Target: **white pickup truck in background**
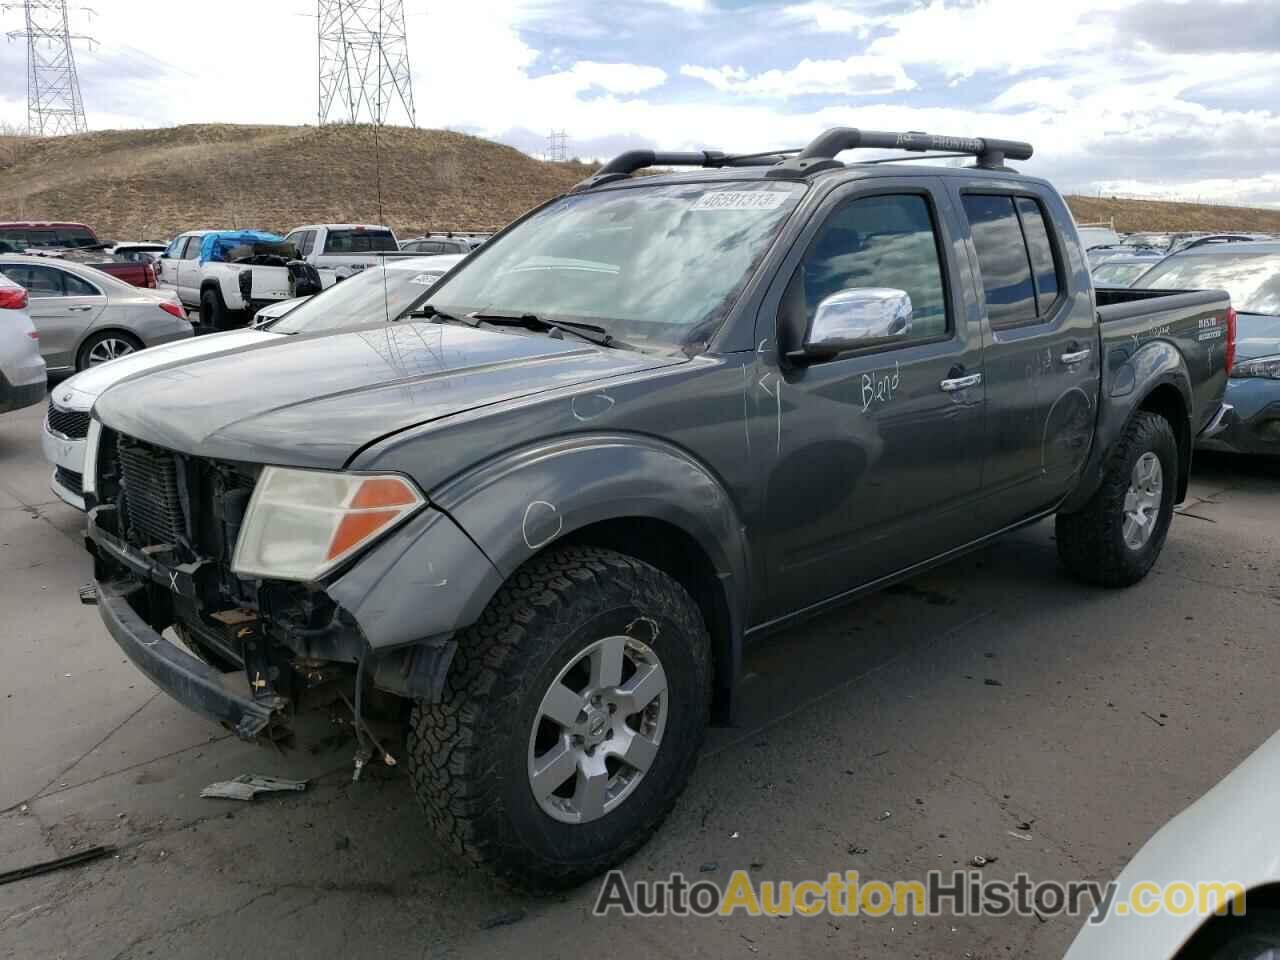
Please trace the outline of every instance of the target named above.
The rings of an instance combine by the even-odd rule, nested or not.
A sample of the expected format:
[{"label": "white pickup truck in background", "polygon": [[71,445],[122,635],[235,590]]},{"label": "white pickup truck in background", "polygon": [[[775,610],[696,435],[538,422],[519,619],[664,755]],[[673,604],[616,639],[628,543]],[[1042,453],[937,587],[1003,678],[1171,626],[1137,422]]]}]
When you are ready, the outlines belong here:
[{"label": "white pickup truck in background", "polygon": [[340,281],[389,257],[410,256],[422,256],[420,252],[401,253],[399,243],[392,229],[386,225],[363,224],[314,224],[295,228],[286,235],[285,242],[292,243],[297,247],[300,257],[320,270],[332,269]]},{"label": "white pickup truck in background", "polygon": [[[175,290],[183,304],[189,309],[199,309],[199,325],[206,330],[222,330],[245,326],[259,307],[295,297],[287,262],[301,257],[291,241],[261,232],[198,230],[181,234],[172,241],[156,263],[158,286]],[[256,243],[248,240],[238,244],[233,253],[242,255],[229,260],[201,255],[206,239],[212,234],[227,237],[229,243],[256,233],[262,239]],[[328,288],[340,278],[333,269],[317,266],[321,288]]]}]

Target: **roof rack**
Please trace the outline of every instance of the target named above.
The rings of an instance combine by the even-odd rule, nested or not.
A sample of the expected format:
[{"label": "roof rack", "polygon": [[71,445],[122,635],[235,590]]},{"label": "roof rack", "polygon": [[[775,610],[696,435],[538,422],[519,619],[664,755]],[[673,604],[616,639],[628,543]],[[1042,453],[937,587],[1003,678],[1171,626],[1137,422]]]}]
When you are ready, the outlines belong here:
[{"label": "roof rack", "polygon": [[[578,183],[570,192],[582,192],[603,184],[625,178],[642,169],[656,166],[713,168],[759,166],[771,167],[766,176],[782,178],[803,178],[813,173],[845,166],[834,158],[842,151],[856,149],[893,149],[914,152],[947,151],[946,156],[976,156],[979,169],[1006,170],[1004,159],[1027,160],[1033,155],[1033,147],[1029,143],[985,138],[966,138],[934,135],[918,131],[896,132],[869,131],[852,128],[831,128],[802,148],[735,155],[713,150],[690,152],[659,152],[651,150],[631,150],[618,155],[592,176]],[[941,159],[921,157],[908,159]]]},{"label": "roof rack", "polygon": [[592,176],[578,183],[570,192],[574,193],[588,190],[605,183],[623,179],[640,170],[651,167],[673,167],[677,166],[707,168],[758,166],[772,166],[783,160],[785,155],[799,151],[788,150],[746,155],[732,155],[716,150],[707,150],[692,152],[661,152],[650,150],[631,150],[616,156]]},{"label": "roof rack", "polygon": [[777,165],[768,175],[772,177],[803,177],[815,172],[842,167],[834,158],[842,151],[856,149],[895,149],[913,152],[946,151],[955,155],[972,155],[977,157],[977,167],[984,169],[1005,170],[1004,159],[1027,160],[1033,155],[1033,147],[1029,143],[985,138],[971,138],[935,135],[919,131],[893,132],[860,130],[856,128],[832,128],[811,141],[798,155]]}]

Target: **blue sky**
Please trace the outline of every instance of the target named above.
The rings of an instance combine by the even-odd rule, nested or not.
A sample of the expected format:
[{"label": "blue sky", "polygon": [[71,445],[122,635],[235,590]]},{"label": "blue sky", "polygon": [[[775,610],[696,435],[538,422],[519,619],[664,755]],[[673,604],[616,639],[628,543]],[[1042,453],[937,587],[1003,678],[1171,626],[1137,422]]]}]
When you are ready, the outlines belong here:
[{"label": "blue sky", "polygon": [[[631,146],[749,150],[799,145],[826,127],[841,125],[1027,139],[1038,153],[1022,167],[1072,190],[1134,193],[1280,205],[1280,0],[749,0],[629,0],[624,4],[553,0],[406,0],[419,126],[447,127],[498,139],[538,154],[551,127],[567,130],[570,154],[597,158]],[[95,17],[73,9],[77,29],[96,35],[98,46],[78,49],[84,99],[91,127],[158,126],[195,121],[314,123],[316,104],[315,5],[309,0],[94,0]],[[0,122],[20,125],[25,119],[24,47],[0,44]],[[0,26],[17,27],[17,12]]]}]

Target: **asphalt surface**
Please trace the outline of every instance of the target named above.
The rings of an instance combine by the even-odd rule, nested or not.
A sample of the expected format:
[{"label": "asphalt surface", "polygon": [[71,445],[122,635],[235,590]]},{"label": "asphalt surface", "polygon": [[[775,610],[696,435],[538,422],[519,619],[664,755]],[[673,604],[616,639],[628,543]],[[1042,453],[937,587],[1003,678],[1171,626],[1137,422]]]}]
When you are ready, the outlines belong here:
[{"label": "asphalt surface", "polygon": [[[723,882],[740,866],[762,879],[823,879],[830,870],[858,869],[864,879],[910,879],[986,856],[989,877],[1111,879],[1147,837],[1280,728],[1276,629],[1280,602],[1280,465],[1201,457],[1189,500],[1151,577],[1126,592],[1089,589],[1065,580],[1057,568],[1050,523],[1035,526],[944,568],[768,641],[750,653],[740,726],[714,730],[688,791],[659,835],[624,867],[630,878],[657,878],[675,871]],[[0,418],[0,872],[104,843],[118,846],[118,855],[57,873],[0,886],[0,958],[73,958],[601,956],[951,958],[1061,957],[1079,923],[1067,918],[786,919],[592,918],[595,884],[559,898],[536,899],[504,891],[442,850],[428,833],[400,767],[352,785],[350,744],[330,728],[317,748],[279,753],[241,743],[160,694],[121,654],[76,590],[92,578],[77,514],[49,494],[38,442],[41,408]],[[311,779],[306,793],[261,797],[251,803],[198,798],[201,786],[246,772]]]}]

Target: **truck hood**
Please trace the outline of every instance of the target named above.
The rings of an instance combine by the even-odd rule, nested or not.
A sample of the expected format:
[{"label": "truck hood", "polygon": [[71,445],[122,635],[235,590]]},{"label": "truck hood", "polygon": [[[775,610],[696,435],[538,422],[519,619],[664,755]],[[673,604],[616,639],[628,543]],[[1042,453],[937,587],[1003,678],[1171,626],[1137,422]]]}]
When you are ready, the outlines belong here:
[{"label": "truck hood", "polygon": [[217,334],[174,341],[133,353],[87,369],[61,382],[51,392],[58,406],[69,410],[88,411],[106,389],[132,376],[164,366],[214,354],[237,350],[271,340],[283,339],[282,335],[271,334],[264,331],[237,330]]},{"label": "truck hood", "polygon": [[424,322],[400,323],[292,340],[276,349],[259,349],[201,359],[143,374],[101,396],[94,414],[112,429],[163,447],[212,458],[326,469],[341,468],[364,446],[390,433],[462,412],[592,380],[685,362],[685,357],[600,348],[581,341]]}]

